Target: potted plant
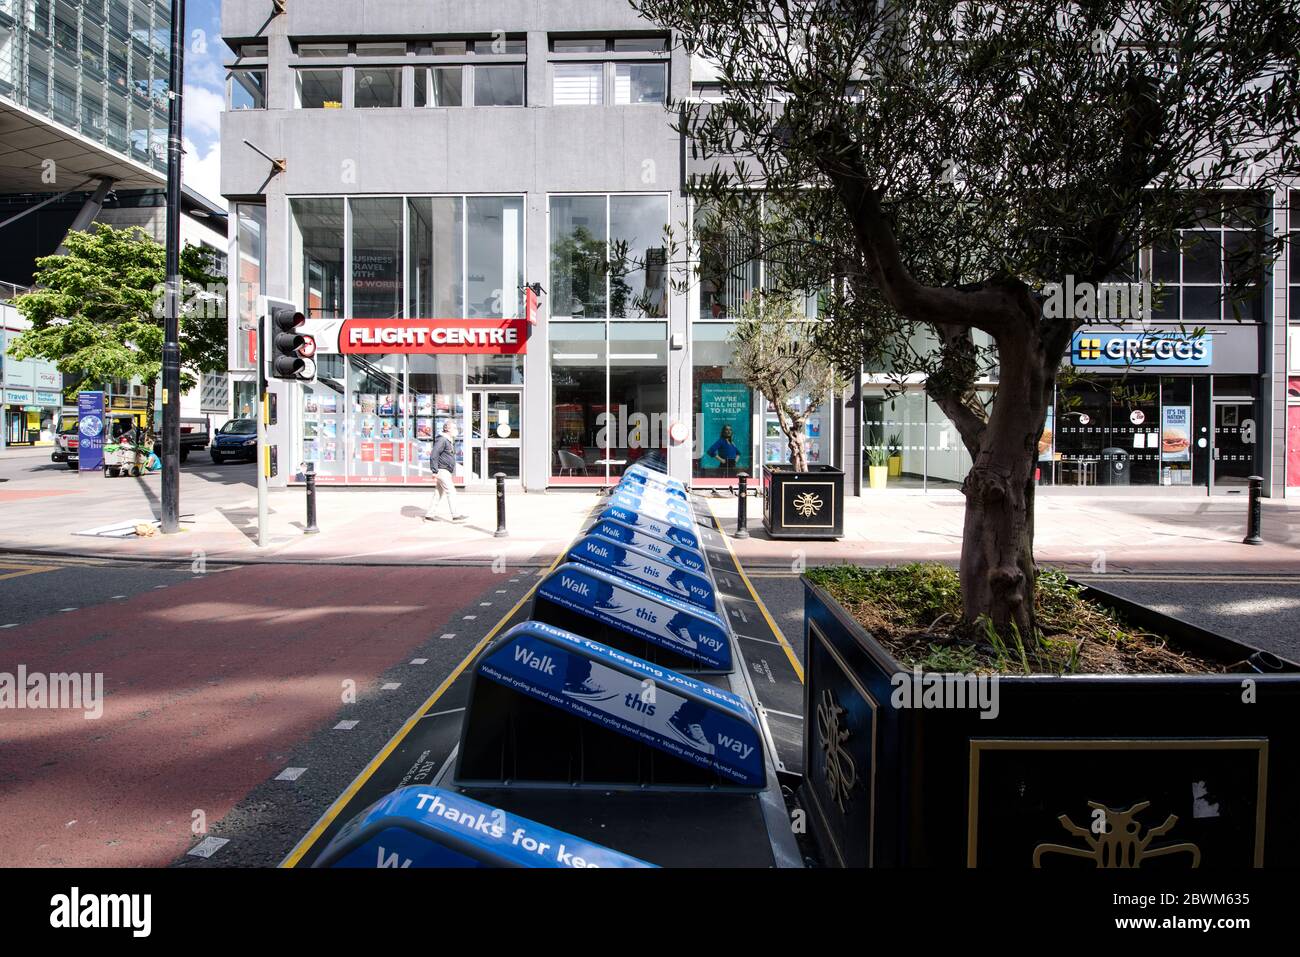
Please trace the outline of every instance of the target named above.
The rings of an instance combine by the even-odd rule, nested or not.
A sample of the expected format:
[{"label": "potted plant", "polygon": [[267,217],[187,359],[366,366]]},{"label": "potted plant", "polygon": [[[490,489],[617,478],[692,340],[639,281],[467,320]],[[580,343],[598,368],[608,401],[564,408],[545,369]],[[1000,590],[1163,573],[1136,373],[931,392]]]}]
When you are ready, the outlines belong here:
[{"label": "potted plant", "polygon": [[764,528],[774,538],[838,539],[843,533],[843,471],[833,466],[807,463],[805,434],[808,420],[820,405],[844,386],[840,375],[817,346],[811,324],[794,297],[780,293],[759,291],[743,303],[730,339],[734,349],[732,364],[740,381],[760,392],[774,411],[789,454],[788,463],[764,465],[762,481]]},{"label": "potted plant", "polygon": [[892,478],[900,477],[902,470],[902,439],[900,433],[895,433],[890,436],[889,442],[888,469],[888,476]]},{"label": "potted plant", "polygon": [[891,473],[885,449],[877,447],[867,449],[869,484],[870,488],[878,490],[886,488],[887,476]]},{"label": "potted plant", "polygon": [[988,619],[963,626],[961,588],[956,570],[933,562],[891,568],[829,567],[812,569],[805,575],[805,777],[798,793],[824,863],[832,866],[1107,867],[1247,867],[1290,864],[1300,846],[1300,826],[1288,812],[1300,785],[1300,727],[1293,718],[1300,701],[1300,666],[1046,570],[1038,575],[1035,605],[1041,631],[1033,638],[993,628]]}]

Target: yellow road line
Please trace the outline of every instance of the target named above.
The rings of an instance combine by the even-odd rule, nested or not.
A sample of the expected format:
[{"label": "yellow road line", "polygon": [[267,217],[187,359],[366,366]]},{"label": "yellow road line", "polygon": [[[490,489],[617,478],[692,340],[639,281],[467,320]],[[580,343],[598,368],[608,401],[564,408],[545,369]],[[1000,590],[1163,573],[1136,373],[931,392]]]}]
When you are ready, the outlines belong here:
[{"label": "yellow road line", "polygon": [[0,562],[0,569],[15,569],[6,574],[0,574],[0,581],[20,577],[59,570],[60,566],[47,565],[35,566],[5,562]]},{"label": "yellow road line", "polygon": [[741,578],[754,601],[785,652],[801,684],[806,683],[803,669],[790,645],[751,583],[736,554],[729,538],[723,529],[710,501],[704,500],[715,520],[715,529],[723,540]]},{"label": "yellow road line", "polygon": [[279,866],[283,868],[293,868],[311,848],[337,816],[418,723],[421,718],[439,699],[463,672],[484,647],[494,638],[505,624],[531,597],[545,576],[555,569],[569,549],[565,547],[546,571],[542,574],[523,596],[471,650],[422,705],[404,724],[345,791],[340,795],[317,823],[298,843]]}]

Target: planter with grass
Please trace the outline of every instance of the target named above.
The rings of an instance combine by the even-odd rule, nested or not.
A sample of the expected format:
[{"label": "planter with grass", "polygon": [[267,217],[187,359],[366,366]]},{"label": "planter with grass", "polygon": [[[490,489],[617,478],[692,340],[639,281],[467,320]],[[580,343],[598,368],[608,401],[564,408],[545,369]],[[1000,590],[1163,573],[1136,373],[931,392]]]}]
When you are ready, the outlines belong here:
[{"label": "planter with grass", "polygon": [[889,438],[888,467],[888,477],[893,478],[901,477],[902,471],[902,439],[900,433],[895,433]]},{"label": "planter with grass", "polygon": [[943,565],[919,564],[877,570],[843,566],[813,569],[806,574],[805,656],[806,776],[798,794],[824,863],[833,866],[899,866],[1220,868],[1293,865],[1300,850],[1300,818],[1292,812],[1300,787],[1300,666],[1091,587],[1073,584],[1060,572],[1042,571],[1037,592],[1038,639],[998,634],[989,626],[964,627],[957,574]]},{"label": "planter with grass", "polygon": [[886,488],[889,471],[888,459],[884,449],[870,447],[867,451],[868,461],[868,473],[869,487],[878,491]]},{"label": "planter with grass", "polygon": [[775,539],[837,539],[843,536],[844,516],[843,507],[844,473],[840,469],[824,465],[809,465],[800,470],[788,465],[766,465],[763,470],[763,519],[765,532]]}]

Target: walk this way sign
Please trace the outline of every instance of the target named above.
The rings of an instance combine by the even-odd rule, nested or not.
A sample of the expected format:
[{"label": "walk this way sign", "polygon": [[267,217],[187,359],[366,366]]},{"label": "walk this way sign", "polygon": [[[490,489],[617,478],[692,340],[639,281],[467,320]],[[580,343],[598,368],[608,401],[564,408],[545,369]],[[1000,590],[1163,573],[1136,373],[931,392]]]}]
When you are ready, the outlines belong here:
[{"label": "walk this way sign", "polygon": [[603,536],[592,534],[581,539],[568,553],[569,561],[602,569],[624,579],[638,583],[684,600],[716,615],[717,609],[712,583],[706,578],[648,552],[629,546],[625,546]]}]

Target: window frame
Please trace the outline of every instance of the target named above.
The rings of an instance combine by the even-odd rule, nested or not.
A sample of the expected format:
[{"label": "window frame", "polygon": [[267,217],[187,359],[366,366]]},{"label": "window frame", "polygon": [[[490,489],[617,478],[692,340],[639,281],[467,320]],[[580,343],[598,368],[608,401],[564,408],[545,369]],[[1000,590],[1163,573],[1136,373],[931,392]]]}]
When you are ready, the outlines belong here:
[{"label": "window frame", "polygon": [[[547,40],[547,55],[548,105],[552,107],[563,106],[596,106],[665,107],[671,94],[671,44],[668,37],[661,35],[650,35],[635,37],[550,34]],[[601,95],[598,103],[557,103],[555,97],[555,82],[556,66],[562,64],[599,64],[601,68]],[[661,65],[664,73],[664,96],[663,101],[617,102],[617,68],[628,65]],[[618,43],[639,41],[663,43],[663,50],[617,50]],[[603,50],[568,51],[556,48],[556,44],[585,41],[594,44],[603,43]]]}]

